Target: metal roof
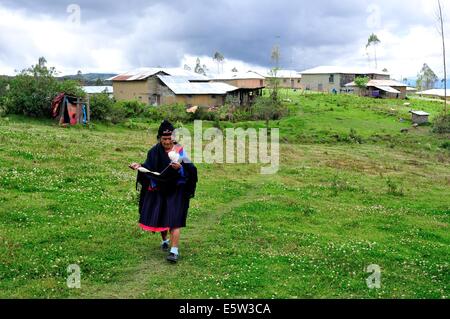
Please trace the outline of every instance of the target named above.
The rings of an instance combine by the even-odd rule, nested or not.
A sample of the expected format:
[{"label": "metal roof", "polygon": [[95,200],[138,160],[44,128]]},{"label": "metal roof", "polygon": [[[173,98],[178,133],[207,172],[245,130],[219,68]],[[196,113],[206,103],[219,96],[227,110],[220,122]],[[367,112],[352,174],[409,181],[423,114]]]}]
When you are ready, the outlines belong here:
[{"label": "metal roof", "polygon": [[266,78],[265,77],[253,71],[249,71],[247,72],[236,72],[225,74],[221,74],[217,75],[212,78],[214,80],[243,80],[252,79],[263,80]]},{"label": "metal roof", "polygon": [[188,71],[183,69],[175,68],[139,68],[113,77],[107,80],[118,81],[140,81],[148,79],[150,77],[160,73],[167,75],[188,77],[187,78],[192,81],[208,81],[209,79],[203,75],[195,73],[196,72]]},{"label": "metal roof", "polygon": [[374,87],[386,92],[391,93],[395,93],[400,94],[401,92],[389,86],[374,85]]},{"label": "metal roof", "polygon": [[[407,85],[403,83],[393,80],[370,80],[367,84],[366,86],[368,87],[372,86],[376,87],[380,86],[393,87],[407,87]],[[356,85],[354,81],[345,85],[347,87],[356,87]]]},{"label": "metal roof", "polygon": [[105,93],[112,94],[113,92],[113,87],[111,86],[83,86],[82,88],[85,93],[90,94],[94,94]]},{"label": "metal roof", "polygon": [[420,116],[429,116],[430,114],[426,112],[422,111],[410,111],[410,113]]},{"label": "metal roof", "polygon": [[[293,70],[278,70],[276,74],[276,78],[298,78],[298,79],[302,78],[302,76],[300,72]],[[268,73],[267,77],[272,77],[274,76],[269,73]]]},{"label": "metal roof", "polygon": [[199,83],[201,82],[190,82],[186,77],[180,76],[168,76],[158,75],[158,78],[171,90],[178,95],[209,95],[207,94],[216,95],[224,95],[228,93],[233,91],[238,90],[238,88],[225,83],[215,82]]},{"label": "metal roof", "polygon": [[[445,89],[430,89],[432,90],[421,91],[416,93],[420,95],[430,96],[434,96],[445,97]],[[447,97],[450,97],[450,89],[447,89]]]},{"label": "metal roof", "polygon": [[314,68],[310,69],[300,72],[302,75],[315,74],[362,74],[360,75],[368,74],[389,75],[389,73],[381,71],[374,69],[367,68],[351,67],[326,66],[325,66],[321,66]]}]

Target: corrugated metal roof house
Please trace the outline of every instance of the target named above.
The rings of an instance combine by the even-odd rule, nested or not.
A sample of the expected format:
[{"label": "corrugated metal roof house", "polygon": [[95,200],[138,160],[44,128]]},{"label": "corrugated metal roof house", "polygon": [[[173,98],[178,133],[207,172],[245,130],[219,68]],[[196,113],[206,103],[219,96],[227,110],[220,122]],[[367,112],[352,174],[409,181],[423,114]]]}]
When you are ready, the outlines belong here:
[{"label": "corrugated metal roof house", "polygon": [[140,68],[111,78],[114,89],[114,95],[117,100],[138,100],[151,105],[161,105],[179,103],[185,104],[188,106],[194,105],[203,106],[217,106],[225,104],[227,97],[231,103],[237,105],[247,105],[252,103],[256,96],[262,95],[262,90],[264,87],[264,77],[256,73],[251,71],[244,73],[232,73],[225,75],[221,75],[211,79],[205,76],[187,70],[172,68]]},{"label": "corrugated metal roof house", "polygon": [[161,80],[163,84],[167,86],[174,94],[181,95],[203,95],[207,94],[220,95],[225,95],[230,92],[238,90],[238,88],[225,83],[213,82],[190,82],[187,77],[181,76],[170,76],[158,75],[157,77]]},{"label": "corrugated metal roof house", "polygon": [[358,92],[362,95],[383,98],[383,97],[390,98],[400,98],[404,99],[406,97],[407,89],[407,85],[403,83],[393,80],[371,80],[367,83],[365,91],[358,88],[355,82],[352,82],[345,85],[345,87],[350,88]]},{"label": "corrugated metal roof house", "polygon": [[226,74],[221,74],[216,76],[211,79],[212,82],[220,82],[228,84],[238,88],[238,91],[233,92],[231,100],[231,103],[238,106],[243,106],[252,104],[257,96],[262,96],[262,91],[265,87],[265,77],[253,71],[249,71],[247,72],[234,72]]},{"label": "corrugated metal roof house", "polygon": [[302,82],[302,75],[300,72],[293,70],[278,70],[275,77],[273,74],[268,74],[266,77],[267,80],[266,83],[267,86],[270,86],[270,81],[271,83],[275,79],[279,80],[278,81],[278,87],[282,88],[293,89],[303,89]]},{"label": "corrugated metal roof house", "polygon": [[227,83],[211,82],[209,78],[199,74],[181,69],[159,68],[142,68],[118,75],[112,78],[115,98],[118,100],[137,100],[155,106],[179,103],[188,106],[198,105],[199,106],[216,106],[223,105],[228,94],[239,89]]},{"label": "corrugated metal roof house", "polygon": [[450,100],[450,89],[447,89],[446,93],[445,90],[446,89],[430,89],[432,90],[420,91],[422,92],[417,92],[418,95],[425,97],[445,99],[446,96],[448,100],[449,98]]},{"label": "corrugated metal roof house", "polygon": [[355,80],[356,77],[361,76],[366,76],[374,80],[390,80],[390,75],[386,72],[368,68],[352,67],[326,66],[320,66],[315,68],[310,69],[300,72],[302,76],[302,84],[306,90],[318,91],[321,92],[346,92],[349,90],[345,85]]}]

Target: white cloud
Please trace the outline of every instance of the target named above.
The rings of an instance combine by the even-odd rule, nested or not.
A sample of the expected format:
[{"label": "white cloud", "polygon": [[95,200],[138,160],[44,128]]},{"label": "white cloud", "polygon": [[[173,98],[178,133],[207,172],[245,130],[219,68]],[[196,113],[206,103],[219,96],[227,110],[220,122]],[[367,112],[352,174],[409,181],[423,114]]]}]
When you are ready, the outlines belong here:
[{"label": "white cloud", "polygon": [[[68,22],[69,15],[63,6],[57,7],[44,1],[33,3],[33,10],[25,10],[27,1],[23,0],[16,6],[0,6],[0,73],[10,74],[36,63],[38,57],[43,56],[63,74],[73,74],[80,70],[84,73],[93,72],[120,72],[139,67],[160,65],[170,67],[187,64],[193,68],[197,54],[212,73],[217,71],[217,66],[210,56],[217,50],[225,54],[224,72],[229,72],[234,66],[240,71],[252,70],[265,72],[270,65],[270,49],[274,43],[277,34],[282,33],[280,40],[282,56],[282,67],[300,69],[324,64],[369,66],[365,48],[368,35],[374,31],[382,41],[377,49],[378,65],[391,71],[395,77],[414,77],[425,62],[440,76],[444,75],[441,69],[441,45],[436,25],[434,0],[412,0],[406,3],[402,0],[358,1],[353,0],[275,3],[268,1],[256,7],[252,1],[231,5],[228,0],[213,4],[209,7],[198,1],[165,1],[155,2],[147,7],[142,3],[138,6],[129,5],[109,6],[105,13],[100,9],[101,2],[86,2],[81,7],[82,22],[79,26]],[[446,17],[450,18],[450,3],[444,1]]]},{"label": "white cloud", "polygon": [[118,41],[108,36],[107,32],[92,32],[92,30],[102,30],[97,23],[91,23],[78,25],[70,23],[65,19],[55,19],[45,15],[28,16],[21,10],[13,10],[0,7],[0,28],[2,32],[0,36],[2,47],[0,58],[0,72],[4,74],[13,75],[15,70],[20,70],[36,63],[39,56],[45,56],[51,66],[55,66],[57,70],[64,74],[73,73],[80,69],[84,71],[95,72],[106,72],[110,70],[125,69],[130,67],[120,48]]}]

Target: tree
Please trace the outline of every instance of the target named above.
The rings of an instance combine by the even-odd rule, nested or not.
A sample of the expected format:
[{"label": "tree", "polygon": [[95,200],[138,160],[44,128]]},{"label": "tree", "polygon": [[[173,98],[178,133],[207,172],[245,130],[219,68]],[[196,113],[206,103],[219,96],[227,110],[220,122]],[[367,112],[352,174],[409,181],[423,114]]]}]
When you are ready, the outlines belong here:
[{"label": "tree", "polygon": [[280,81],[277,75],[277,74],[279,70],[279,62],[281,55],[279,46],[275,45],[272,49],[271,55],[271,59],[273,63],[273,67],[269,72],[269,76],[268,80],[269,86],[271,90],[271,97],[272,101],[274,104],[278,104],[279,100],[279,93],[278,95]]},{"label": "tree", "polygon": [[270,127],[270,120],[278,120],[289,113],[289,109],[279,101],[275,103],[269,98],[261,96],[257,97],[252,109],[253,118],[256,120],[264,120],[267,129],[271,128]]},{"label": "tree", "polygon": [[[215,52],[214,57],[213,55],[213,60],[216,61],[218,68],[218,73],[220,73],[220,65],[224,63],[223,62],[225,58],[224,58],[223,54],[222,54],[219,52]],[[223,65],[222,66],[222,72],[223,70]]]},{"label": "tree", "polygon": [[206,73],[204,69],[202,68],[200,58],[197,58],[196,62],[196,66],[195,67],[194,72],[199,74],[206,75]]},{"label": "tree", "polygon": [[425,63],[422,68],[417,77],[417,86],[421,91],[431,89],[435,87],[435,83],[439,80],[437,76],[431,68]]},{"label": "tree", "polygon": [[114,107],[114,100],[111,99],[107,93],[103,93],[99,94],[93,94],[90,100],[91,108],[91,116],[93,119],[100,120],[105,120],[110,114]]},{"label": "tree", "polygon": [[357,77],[354,82],[355,82],[355,85],[359,88],[360,94],[361,96],[364,89],[365,90],[367,87],[367,85],[370,80],[368,77]]},{"label": "tree", "polygon": [[206,75],[209,70],[207,66],[205,65],[207,64],[203,64],[202,67],[202,68],[204,72],[203,74]]},{"label": "tree", "polygon": [[47,62],[48,61],[44,58],[46,57],[40,57],[38,60],[38,65],[40,68],[44,68]]},{"label": "tree", "polygon": [[368,41],[366,47],[366,49],[371,46],[373,46],[374,50],[375,66],[376,70],[378,68],[377,57],[377,53],[376,49],[377,45],[381,43],[381,42],[377,35],[373,33],[369,36]]},{"label": "tree", "polygon": [[82,71],[80,70],[79,69],[76,76],[77,82],[78,80],[81,85],[85,85],[85,83]]},{"label": "tree", "polygon": [[57,89],[57,93],[64,93],[68,95],[81,98],[86,96],[86,94],[83,90],[78,81],[74,80],[63,80],[65,81],[58,82]]},{"label": "tree", "polygon": [[444,79],[443,78],[444,84],[444,113],[446,116],[447,112],[447,78],[446,57],[446,50],[445,41],[444,26],[444,22],[443,17],[442,8],[440,0],[438,0],[439,16],[440,28],[440,32],[442,39],[443,59]]},{"label": "tree", "polygon": [[55,76],[56,72],[55,68],[46,66],[46,61],[44,57],[40,57],[37,64],[23,70],[10,81],[10,87],[7,93],[7,109],[9,113],[17,114],[21,114],[38,117],[50,115],[51,103],[53,99],[58,93],[63,92],[76,96],[80,96],[84,95],[78,82],[74,81],[68,81],[58,82]]},{"label": "tree", "polygon": [[184,66],[184,70],[189,71],[191,71],[192,70],[190,66],[186,64]]},{"label": "tree", "polygon": [[9,90],[9,81],[7,77],[4,77],[0,76],[0,117],[5,114],[6,114],[6,105],[7,94]]},{"label": "tree", "polygon": [[280,69],[279,68],[279,63],[281,56],[280,49],[278,45],[276,45],[272,48],[271,57],[272,61],[274,64],[274,68]]},{"label": "tree", "polygon": [[6,95],[8,90],[9,85],[9,81],[7,77],[4,77],[0,76],[0,98]]},{"label": "tree", "polygon": [[95,82],[95,86],[103,86],[104,84],[103,80],[99,78],[97,78]]},{"label": "tree", "polygon": [[236,73],[238,72],[238,70],[235,66],[231,71],[231,72]]},{"label": "tree", "polygon": [[13,78],[10,84],[10,89],[8,93],[8,111],[11,113],[28,115],[33,116],[44,116],[49,115],[51,101],[56,94],[58,89],[58,83],[55,77],[55,69],[46,67],[46,61],[44,57],[40,57],[36,65],[34,65],[27,69],[22,70],[17,76]]}]

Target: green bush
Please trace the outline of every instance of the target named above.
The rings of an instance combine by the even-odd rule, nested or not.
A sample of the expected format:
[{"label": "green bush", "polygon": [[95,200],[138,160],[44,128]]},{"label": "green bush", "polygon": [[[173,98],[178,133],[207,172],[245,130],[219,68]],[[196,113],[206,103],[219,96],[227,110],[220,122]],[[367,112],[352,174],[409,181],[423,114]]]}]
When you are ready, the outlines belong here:
[{"label": "green bush", "polygon": [[67,95],[83,98],[87,95],[86,94],[83,90],[78,81],[72,80],[63,80],[65,81],[58,82],[57,85],[57,93],[64,93]]},{"label": "green bush", "polygon": [[45,58],[40,57],[38,64],[34,65],[29,68],[22,71],[16,76],[9,81],[9,90],[5,91],[4,89],[0,89],[0,95],[5,94],[7,99],[3,99],[3,105],[8,113],[16,114],[20,114],[37,117],[50,117],[51,113],[51,105],[52,101],[59,93],[63,92],[69,95],[80,97],[84,97],[85,94],[80,86],[79,82],[71,80],[62,81],[58,81],[56,77],[56,70],[52,67],[47,67]]},{"label": "green bush", "polygon": [[9,98],[7,102],[8,113],[19,114],[38,117],[50,117],[51,104],[52,100],[58,93],[58,84],[53,75],[55,72],[50,69],[36,67],[24,71],[11,80],[10,87],[10,91],[7,93]]},{"label": "green bush", "polygon": [[442,134],[446,134],[450,133],[450,114],[446,114],[448,115],[440,115],[437,117],[435,119],[433,123],[433,132],[435,133]]},{"label": "green bush", "polygon": [[138,101],[120,101],[116,102],[112,99],[111,99],[107,93],[100,93],[102,94],[97,94],[91,97],[91,118],[102,121],[105,120],[112,123],[117,124],[123,122],[127,119],[141,117],[145,115],[148,107],[147,105]]},{"label": "green bush", "polygon": [[235,118],[236,107],[232,106],[234,105],[227,104],[225,105],[219,109],[218,114],[219,119],[223,121],[229,121],[234,122]]},{"label": "green bush", "polygon": [[105,120],[114,124],[118,124],[123,122],[127,119],[128,111],[119,103],[113,103],[112,106],[109,111],[105,118]]},{"label": "green bush", "polygon": [[254,120],[264,120],[267,122],[270,120],[278,120],[287,115],[288,113],[288,108],[281,103],[276,103],[271,99],[263,97],[258,97],[255,103],[251,108]]},{"label": "green bush", "polygon": [[166,119],[172,122],[180,121],[181,122],[188,122],[192,120],[192,114],[186,112],[186,106],[179,104],[175,104],[171,105],[163,106],[159,107],[159,110],[161,117],[160,119]]},{"label": "green bush", "polygon": [[0,117],[5,116],[7,113],[7,88],[8,82],[7,80],[0,77]]},{"label": "green bush", "polygon": [[153,121],[160,121],[166,119],[172,122],[178,122],[186,123],[194,119],[195,115],[186,112],[186,106],[179,104],[175,104],[171,105],[165,105],[154,107],[148,107],[141,116]]},{"label": "green bush", "polygon": [[450,150],[450,141],[447,141],[442,144],[441,145],[440,147],[447,150]]},{"label": "green bush", "polygon": [[400,197],[404,196],[404,192],[402,183],[401,182],[397,182],[390,178],[387,178],[386,182],[387,188],[387,194],[394,196],[398,196]]},{"label": "green bush", "polygon": [[193,119],[198,120],[210,121],[214,121],[215,122],[219,120],[219,111],[215,111],[209,110],[209,108],[204,106],[200,106],[195,114],[193,115]]},{"label": "green bush", "polygon": [[111,99],[108,94],[104,93],[100,93],[102,94],[97,94],[93,95],[90,99],[90,103],[91,117],[93,119],[103,121],[101,120],[106,120],[112,111],[114,104],[114,100]]},{"label": "green bush", "polygon": [[8,113],[21,114],[38,117],[49,117],[51,113],[51,103],[55,96],[62,92],[73,96],[82,97],[85,95],[79,83],[73,80],[59,81],[56,78],[56,70],[52,67],[47,67],[45,58],[40,58],[39,63],[26,69],[9,81],[10,88],[6,93],[7,98],[5,103]]},{"label": "green bush", "polygon": [[116,102],[116,106],[119,108],[123,109],[123,113],[124,113],[126,118],[141,117],[144,113],[148,107],[147,105],[143,103],[136,100],[131,100],[133,101],[122,101]]},{"label": "green bush", "polygon": [[6,115],[7,114],[7,110],[5,105],[4,104],[3,98],[0,97],[0,117],[2,117]]}]

